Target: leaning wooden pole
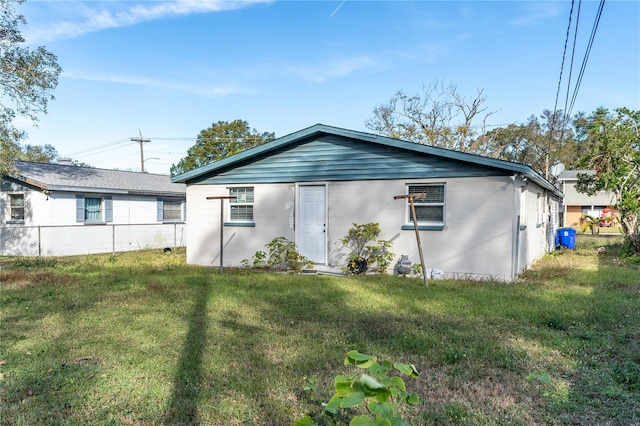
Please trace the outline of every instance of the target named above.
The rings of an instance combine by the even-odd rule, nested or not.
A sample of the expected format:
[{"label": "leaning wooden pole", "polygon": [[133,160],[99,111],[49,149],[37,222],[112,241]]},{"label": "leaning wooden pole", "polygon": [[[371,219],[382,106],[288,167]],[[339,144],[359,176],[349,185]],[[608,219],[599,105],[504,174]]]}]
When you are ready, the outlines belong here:
[{"label": "leaning wooden pole", "polygon": [[425,286],[428,286],[428,281],[427,276],[426,269],[419,231],[417,218],[415,211],[414,198],[426,197],[426,193],[413,193],[411,194],[394,196],[394,199],[401,199],[408,198],[415,231],[422,271],[423,279]]},{"label": "leaning wooden pole", "polygon": [[220,201],[220,251],[219,272],[222,273],[223,271],[223,253],[224,241],[223,237],[224,221],[224,199],[236,199],[236,196],[211,196],[206,199],[219,199]]}]

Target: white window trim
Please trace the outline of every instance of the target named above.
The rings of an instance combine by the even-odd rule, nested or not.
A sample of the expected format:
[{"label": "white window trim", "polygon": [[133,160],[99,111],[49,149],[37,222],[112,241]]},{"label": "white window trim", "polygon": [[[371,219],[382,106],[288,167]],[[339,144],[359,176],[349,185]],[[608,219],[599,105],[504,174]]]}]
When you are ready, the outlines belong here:
[{"label": "white window trim", "polygon": [[[255,226],[255,211],[256,195],[255,186],[251,185],[236,185],[227,187],[228,193],[230,196],[234,194],[230,193],[235,189],[246,188],[250,188],[253,192],[253,202],[242,202],[240,203],[233,200],[234,199],[229,200],[227,213],[226,215],[227,221],[223,223],[226,226],[247,226],[251,227]],[[231,216],[232,206],[252,206],[252,219],[233,219]]]},{"label": "white window trim", "polygon": [[[446,191],[446,183],[442,182],[423,183],[419,182],[407,183],[405,186],[405,194],[408,195],[411,186],[435,186],[443,188],[443,203],[423,203],[417,202],[414,198],[414,205],[442,206],[442,221],[418,221],[418,230],[441,230],[445,228],[446,224],[446,206],[447,202]],[[405,201],[405,208],[404,219],[405,225],[401,226],[403,230],[414,230],[414,224],[411,218],[410,205],[408,198]]]},{"label": "white window trim", "polygon": [[[9,215],[8,219],[6,223],[13,224],[22,224],[25,222],[26,212],[26,195],[23,193],[8,193],[9,198],[8,202],[9,208]],[[14,208],[18,208],[13,206],[11,202],[14,196],[19,196],[20,194],[23,198],[22,213],[22,219],[13,219],[12,214]]]},{"label": "white window trim", "polygon": [[[180,223],[185,222],[186,214],[186,201],[183,199],[165,198],[157,197],[157,221],[164,223]],[[179,204],[180,217],[176,219],[165,219],[165,203]]]},{"label": "white window trim", "polygon": [[[91,194],[76,194],[76,223],[83,223],[89,225],[104,224],[113,222],[113,196],[109,195]],[[86,199],[91,198],[100,199],[100,218],[96,220],[86,220]]]}]

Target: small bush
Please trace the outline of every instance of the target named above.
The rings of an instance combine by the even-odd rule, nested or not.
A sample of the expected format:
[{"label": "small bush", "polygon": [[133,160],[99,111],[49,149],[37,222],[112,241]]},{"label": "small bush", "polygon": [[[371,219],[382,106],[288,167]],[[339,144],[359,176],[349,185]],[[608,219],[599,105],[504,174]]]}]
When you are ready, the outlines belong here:
[{"label": "small bush", "polygon": [[378,273],[385,273],[395,255],[389,250],[392,245],[392,240],[379,240],[377,238],[381,231],[378,223],[359,224],[353,223],[354,227],[349,230],[347,235],[339,241],[352,252],[349,254],[347,264],[343,269],[346,273],[353,274],[360,274],[364,273],[368,270]]},{"label": "small bush", "polygon": [[[320,424],[342,425],[338,417],[341,410],[359,407],[366,407],[368,414],[357,415],[352,418],[348,425],[409,425],[400,416],[397,404],[404,403],[413,406],[421,402],[418,393],[408,393],[404,380],[399,375],[415,378],[419,375],[414,365],[402,363],[378,362],[376,357],[353,350],[348,352],[343,364],[354,366],[367,372],[358,372],[347,375],[336,375],[335,380],[335,393],[328,403],[324,404],[324,412],[319,418],[313,419],[308,415],[299,419],[293,426],[316,426]],[[391,372],[397,373],[392,377]]]},{"label": "small bush", "polygon": [[247,258],[241,262],[243,267],[251,267],[263,269],[287,271],[285,270],[300,271],[306,268],[312,268],[313,262],[307,258],[299,254],[295,243],[283,237],[277,237],[265,245],[269,252],[259,251],[255,253],[251,262]]}]

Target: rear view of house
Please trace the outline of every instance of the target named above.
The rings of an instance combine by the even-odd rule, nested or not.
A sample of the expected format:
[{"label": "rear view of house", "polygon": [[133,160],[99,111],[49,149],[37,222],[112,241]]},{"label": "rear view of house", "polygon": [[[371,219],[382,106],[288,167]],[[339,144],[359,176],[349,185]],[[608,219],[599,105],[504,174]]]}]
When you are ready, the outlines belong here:
[{"label": "rear view of house", "polygon": [[[223,223],[224,265],[238,266],[275,237],[284,237],[296,243],[300,252],[321,267],[338,267],[344,265],[347,253],[339,242],[354,224],[379,223],[382,239],[392,240],[396,258],[407,254],[413,263],[419,262],[413,219],[407,199],[393,199],[398,195],[426,192],[426,197],[416,199],[416,215],[427,267],[443,271],[445,276],[512,280],[546,252],[554,249],[559,205],[562,193],[527,166],[319,124],[225,159],[175,177],[171,180],[187,184],[188,225],[187,260],[191,264],[216,265],[220,256],[219,240],[221,219]],[[207,197],[234,196],[224,207],[221,218],[218,205]]]},{"label": "rear view of house", "polygon": [[146,248],[172,247],[184,244],[186,240],[185,209],[185,185],[172,183],[168,175],[161,175],[73,166],[64,164],[38,163],[16,161],[16,175],[2,177],[0,196],[0,255],[53,256],[136,250]]}]

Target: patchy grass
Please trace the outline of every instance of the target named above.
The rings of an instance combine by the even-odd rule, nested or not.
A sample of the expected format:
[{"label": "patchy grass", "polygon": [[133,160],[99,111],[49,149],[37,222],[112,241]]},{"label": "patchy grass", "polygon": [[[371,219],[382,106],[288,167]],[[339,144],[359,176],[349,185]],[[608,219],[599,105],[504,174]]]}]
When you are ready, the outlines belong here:
[{"label": "patchy grass", "polygon": [[[433,281],[428,289],[418,280],[391,277],[349,277],[290,275],[228,270],[222,275],[213,269],[185,265],[183,252],[166,255],[159,251],[53,259],[2,259],[0,303],[2,323],[0,345],[0,420],[7,425],[55,424],[66,425],[157,424],[286,425],[305,414],[318,414],[332,393],[333,376],[350,370],[341,363],[347,350],[355,349],[391,360],[414,363],[422,375],[406,384],[421,395],[421,404],[406,409],[403,417],[415,425],[444,424],[640,424],[640,268],[620,258],[620,239],[578,236],[577,250],[562,250],[546,257],[515,284],[465,281]],[[317,391],[304,392],[310,377],[316,377]]]}]

